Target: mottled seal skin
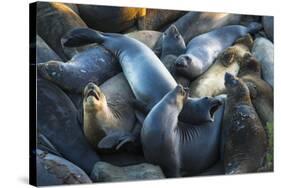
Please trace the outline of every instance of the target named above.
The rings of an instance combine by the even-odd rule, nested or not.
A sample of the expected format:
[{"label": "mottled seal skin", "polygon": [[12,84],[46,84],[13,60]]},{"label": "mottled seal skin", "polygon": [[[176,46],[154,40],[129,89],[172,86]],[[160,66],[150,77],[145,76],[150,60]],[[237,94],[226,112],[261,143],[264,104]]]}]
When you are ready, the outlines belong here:
[{"label": "mottled seal skin", "polygon": [[[185,42],[186,43],[187,43],[193,38],[199,35],[224,26],[229,25],[238,24],[240,21],[241,15],[224,13],[199,12],[188,12],[183,16],[173,23],[175,25],[182,36]],[[162,47],[162,39],[161,37],[154,49],[155,53],[159,56],[160,56]]]},{"label": "mottled seal skin", "polygon": [[150,49],[154,49],[153,48],[158,40],[159,40],[159,38],[162,34],[161,32],[149,30],[144,30],[140,31],[137,31],[126,34],[126,36],[131,37],[129,38],[133,38],[143,43],[149,47]]},{"label": "mottled seal skin", "polygon": [[272,16],[263,16],[262,18],[262,22],[264,29],[265,32],[268,38],[273,42],[274,42],[274,17]]},{"label": "mottled seal skin", "polygon": [[253,55],[258,61],[261,65],[262,74],[262,78],[269,84],[273,87],[274,87],[274,48],[273,43],[272,43],[268,40],[265,38],[260,37],[256,39],[255,38],[254,44],[252,49],[252,53]]},{"label": "mottled seal skin", "polygon": [[70,60],[66,63],[58,61],[50,61],[46,63],[37,64],[37,68],[40,75],[46,79],[51,81],[65,90],[75,93],[82,93],[86,85],[91,81],[98,85],[102,84],[105,81],[115,75],[121,72],[121,68],[116,58],[107,50],[100,46],[92,46],[86,50],[76,55]]},{"label": "mottled seal skin", "polygon": [[[79,29],[75,29],[71,31],[63,37],[62,42],[65,46],[71,47],[80,46],[93,43],[98,43],[103,45],[107,49],[111,51],[118,59],[127,80],[137,100],[146,106],[150,110],[155,104],[161,100],[164,95],[175,88],[177,84],[172,76],[152,50],[142,43],[136,40],[120,34],[101,33],[92,29],[84,28]],[[210,107],[200,111],[200,121],[210,121]],[[202,100],[197,100],[193,103],[199,103],[198,105],[194,105],[191,110],[197,111],[197,107],[201,104]],[[190,114],[185,114],[181,117],[187,117],[186,120],[193,116]],[[190,110],[186,108],[188,112]]]},{"label": "mottled seal skin", "polygon": [[84,171],[72,163],[68,161],[63,158],[49,153],[38,149],[36,151],[37,174],[36,172],[37,178],[37,186],[49,186],[53,185],[74,184],[87,184],[92,183],[91,179],[88,176]]},{"label": "mottled seal skin", "polygon": [[81,27],[88,27],[79,16],[70,8],[63,3],[49,2],[37,2],[37,32],[46,42],[59,56],[64,61],[66,61],[76,54],[78,51],[74,48],[70,49],[64,48],[61,44],[61,38],[65,33],[71,29]]},{"label": "mottled seal skin", "polygon": [[176,64],[178,71],[184,76],[191,80],[193,80],[197,77],[203,73],[211,66],[215,59],[218,55],[220,53],[228,47],[232,45],[238,38],[246,36],[249,33],[254,33],[258,31],[262,28],[261,24],[253,22],[248,27],[237,25],[226,26],[201,35],[194,38],[188,43],[187,48],[185,53],[177,58]]},{"label": "mottled seal skin", "polygon": [[135,126],[136,119],[133,108],[130,104],[130,102],[134,97],[129,85],[122,72],[107,81],[99,87],[92,82],[87,85],[84,90],[84,98],[83,103],[84,115],[83,127],[84,133],[87,139],[95,149],[103,148],[104,149],[110,149],[114,147],[118,150],[124,142],[131,141],[132,137],[131,138],[130,133],[133,129],[134,124]]},{"label": "mottled seal skin", "polygon": [[151,9],[147,8],[145,14],[145,16],[139,17],[137,22],[138,28],[138,30],[155,30],[159,31],[165,29],[165,27],[169,24],[173,22],[186,13],[185,11],[172,10],[158,9]]},{"label": "mottled seal skin", "polygon": [[225,76],[225,84],[227,92],[227,98],[225,108],[223,121],[224,155],[224,166],[226,174],[237,174],[242,173],[257,172],[262,165],[265,156],[267,145],[266,135],[265,131],[255,110],[251,102],[249,89],[245,83],[240,79],[230,74],[226,73]]},{"label": "mottled seal skin", "polygon": [[71,100],[68,97],[60,88],[48,81],[43,79],[38,75],[37,82],[37,130],[49,139],[54,146],[61,155],[66,159],[72,162],[84,170],[88,175],[91,171],[93,166],[99,159],[99,158],[88,142],[83,134],[83,132],[77,121],[77,111]]},{"label": "mottled seal skin", "polygon": [[178,84],[180,84],[184,87],[188,87],[190,83],[188,79],[183,76],[176,71],[175,64],[177,57],[178,56],[173,55],[169,54],[171,55],[167,55],[163,58],[161,58],[161,60],[162,62],[169,71],[174,78]]},{"label": "mottled seal skin", "polygon": [[166,94],[161,101],[154,106],[145,119],[141,134],[141,139],[145,158],[151,163],[159,165],[167,177],[175,177],[193,175],[207,168],[213,164],[218,160],[219,156],[220,125],[223,117],[223,108],[221,100],[217,99],[213,99],[211,102],[216,105],[214,122],[208,122],[210,123],[192,125],[179,122],[178,117],[186,99],[188,94],[180,84],[175,89]]},{"label": "mottled seal skin", "polygon": [[172,24],[163,34],[162,37],[162,45],[161,60],[168,55],[173,55],[178,56],[184,53],[186,49],[186,46],[184,40],[178,30],[175,25]]},{"label": "mottled seal skin", "polygon": [[86,22],[89,27],[106,32],[121,32],[126,30],[133,26],[137,23],[137,19],[140,17],[145,15],[145,9],[143,8],[121,7],[107,6],[87,5],[81,4],[76,5],[78,6],[79,13],[82,19]]},{"label": "mottled seal skin", "polygon": [[250,51],[253,44],[253,40],[251,36],[247,34],[247,36],[237,40],[235,45],[228,48],[221,53],[219,55],[215,62],[208,70],[193,81],[190,86],[190,93],[191,97],[216,96],[220,94],[225,93],[224,78],[225,73],[227,72],[231,74],[236,76],[238,74],[244,55]]},{"label": "mottled seal skin", "polygon": [[44,63],[51,60],[60,61],[61,61],[61,58],[51,49],[39,35],[36,35],[36,63]]},{"label": "mottled seal skin", "polygon": [[261,78],[261,66],[257,60],[250,54],[248,54],[248,55],[244,57],[244,62],[242,65],[238,75],[246,84],[248,87],[250,92],[251,100],[261,121],[265,128],[267,123],[273,123],[273,90],[271,86]]}]

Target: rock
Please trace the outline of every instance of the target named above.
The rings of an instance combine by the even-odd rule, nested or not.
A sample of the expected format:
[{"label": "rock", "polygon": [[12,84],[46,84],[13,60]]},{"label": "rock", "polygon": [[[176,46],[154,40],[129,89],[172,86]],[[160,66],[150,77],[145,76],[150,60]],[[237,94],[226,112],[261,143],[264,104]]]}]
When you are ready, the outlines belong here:
[{"label": "rock", "polygon": [[106,182],[127,181],[144,180],[157,179],[161,179],[165,178],[163,173],[159,166],[151,165],[153,164],[144,163],[136,165],[121,167],[115,166],[105,162],[100,162],[96,163],[93,170],[91,174],[91,178],[94,179],[99,182]]}]

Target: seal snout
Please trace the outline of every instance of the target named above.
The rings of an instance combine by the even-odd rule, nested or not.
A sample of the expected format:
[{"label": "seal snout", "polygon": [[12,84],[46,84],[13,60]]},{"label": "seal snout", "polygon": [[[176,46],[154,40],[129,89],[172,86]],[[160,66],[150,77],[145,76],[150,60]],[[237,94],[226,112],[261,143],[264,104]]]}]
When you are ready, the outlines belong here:
[{"label": "seal snout", "polygon": [[191,61],[191,58],[187,56],[183,56],[179,57],[176,61],[175,66],[179,69],[186,68],[190,65]]},{"label": "seal snout", "polygon": [[98,87],[98,86],[93,83],[89,83],[86,87],[86,90],[85,94],[86,92],[85,96],[86,98],[93,97],[97,100],[101,99],[100,98],[100,91]]},{"label": "seal snout", "polygon": [[227,72],[225,74],[224,80],[225,78],[225,86],[234,86],[237,82],[236,78],[231,74]]}]

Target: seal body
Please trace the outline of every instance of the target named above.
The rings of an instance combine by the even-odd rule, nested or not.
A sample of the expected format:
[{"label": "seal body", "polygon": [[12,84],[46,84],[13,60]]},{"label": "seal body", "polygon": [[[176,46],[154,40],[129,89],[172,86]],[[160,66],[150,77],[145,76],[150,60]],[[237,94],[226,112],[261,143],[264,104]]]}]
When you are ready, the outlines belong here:
[{"label": "seal body", "polygon": [[265,156],[267,144],[266,138],[266,134],[258,116],[251,102],[249,90],[244,82],[230,74],[226,73],[225,76],[225,84],[227,92],[227,96],[226,105],[224,113],[223,123],[224,137],[224,166],[226,174],[232,174],[243,173],[256,172],[262,165]]},{"label": "seal body", "polygon": [[141,31],[137,31],[126,34],[126,36],[133,38],[143,43],[149,47],[149,48],[153,49],[153,48],[161,35],[162,35],[162,33],[157,31],[147,30],[143,30]]},{"label": "seal body", "polygon": [[78,4],[79,13],[82,19],[86,22],[89,27],[97,29],[106,32],[121,32],[126,30],[135,25],[136,25],[137,21],[138,18],[145,15],[145,9],[143,8],[122,7],[104,6],[90,5]]},{"label": "seal body", "polygon": [[262,71],[262,78],[273,87],[274,87],[274,47],[272,43],[268,40],[264,38],[258,37],[260,38],[255,39],[252,51],[252,53],[256,59],[260,62]]},{"label": "seal body", "polygon": [[178,30],[175,25],[172,25],[163,33],[162,38],[162,45],[161,60],[166,57],[165,56],[169,55],[173,55],[178,56],[184,53],[186,49],[186,46],[184,40]]},{"label": "seal body", "polygon": [[[176,27],[186,43],[188,43],[190,40],[199,35],[210,31],[224,26],[229,25],[237,24],[240,22],[241,16],[242,15],[234,14],[222,13],[200,12],[188,12],[183,16],[173,23]],[[159,56],[161,55],[162,47],[162,39],[161,37],[154,49],[155,53]]]},{"label": "seal body", "polygon": [[[164,95],[175,88],[177,84],[173,77],[155,54],[144,44],[134,39],[118,34],[113,34],[101,33],[91,29],[85,28],[75,29],[69,32],[62,40],[64,45],[70,47],[80,46],[93,43],[99,43],[116,55],[122,68],[124,74],[137,100],[141,102],[149,111],[155,104],[161,100]],[[201,122],[211,121],[210,113],[211,107],[200,110],[201,114],[197,116]],[[183,110],[189,112],[190,110],[195,111],[202,107],[201,103],[203,104],[201,99],[197,100],[192,100],[194,104],[198,103],[198,105],[192,105],[191,107],[183,108]],[[191,113],[185,113],[182,117],[186,120],[193,116]],[[206,99],[207,102],[210,99]]]},{"label": "seal body", "polygon": [[36,35],[36,63],[44,63],[51,60],[60,61],[61,61],[61,58],[51,49],[39,35]]},{"label": "seal body", "polygon": [[86,184],[92,183],[91,179],[88,176],[84,171],[72,163],[68,161],[61,157],[45,152],[41,150],[37,149],[36,151],[37,175],[37,185],[40,186],[60,185],[65,184]]},{"label": "seal body", "polygon": [[84,91],[84,98],[83,102],[84,114],[83,130],[85,135],[93,147],[97,149],[100,148],[110,149],[113,147],[119,148],[118,144],[119,144],[126,139],[130,139],[128,135],[132,131],[136,121],[134,110],[130,104],[130,100],[134,98],[133,94],[123,74],[121,73],[116,76],[111,78],[99,87],[92,83],[87,84]]},{"label": "seal body", "polygon": [[272,16],[263,16],[262,18],[262,22],[264,29],[265,32],[268,38],[273,42],[274,40],[274,17]]},{"label": "seal body", "polygon": [[61,44],[61,37],[68,31],[74,28],[87,27],[81,18],[70,8],[66,5],[62,3],[50,2],[37,2],[37,25],[38,33],[46,42],[59,56],[61,58],[65,61],[69,59],[73,56],[78,52],[75,48],[70,49],[64,48]]},{"label": "seal body", "polygon": [[252,23],[247,27],[239,25],[226,26],[201,35],[194,38],[188,43],[187,47],[186,52],[177,59],[176,63],[178,71],[183,75],[192,81],[194,79],[206,71],[214,61],[217,56],[225,49],[233,44],[238,38],[246,36],[248,33],[252,33],[256,32],[261,29],[261,25],[256,23]]},{"label": "seal body", "polygon": [[37,130],[49,139],[54,146],[61,155],[66,159],[83,169],[86,173],[90,173],[94,164],[100,159],[87,141],[77,121],[77,111],[71,100],[68,97],[60,88],[53,84],[49,81],[43,79],[38,76],[37,85]]},{"label": "seal body", "polygon": [[121,72],[121,68],[117,60],[111,53],[100,46],[92,46],[86,50],[76,55],[69,61],[65,63],[58,61],[50,61],[46,63],[37,65],[38,70],[40,75],[45,78],[53,82],[65,90],[75,93],[82,93],[84,88],[89,82],[93,82],[98,85],[102,84],[105,81],[115,75]]},{"label": "seal body", "polygon": [[[226,72],[230,73],[235,76],[238,74],[239,68],[242,62],[244,55],[250,51],[250,47],[252,46],[253,42],[252,38],[248,34],[248,36],[243,38],[239,41],[233,46],[229,47],[220,54],[213,65],[204,73],[197,78],[191,83],[190,88],[191,97],[216,96],[225,92],[224,80],[224,76]],[[248,44],[243,44],[244,41]]]},{"label": "seal body", "polygon": [[[193,175],[207,168],[218,160],[219,152],[219,146],[220,124],[223,116],[223,108],[219,99],[214,99],[211,103],[216,106],[216,113],[214,122],[210,122],[205,124],[185,124],[179,121],[178,120],[178,116],[188,95],[180,85],[173,90],[166,94],[161,101],[154,106],[145,119],[141,134],[141,139],[145,158],[150,162],[159,165],[167,177],[176,177],[184,175]],[[204,150],[200,149],[204,146]]]},{"label": "seal body", "polygon": [[241,69],[238,76],[243,80],[249,89],[252,103],[253,104],[260,119],[265,128],[268,122],[269,123],[273,123],[273,90],[271,86],[261,78],[261,66],[259,63],[252,55],[248,54],[249,55],[244,58],[244,63],[242,64]]}]

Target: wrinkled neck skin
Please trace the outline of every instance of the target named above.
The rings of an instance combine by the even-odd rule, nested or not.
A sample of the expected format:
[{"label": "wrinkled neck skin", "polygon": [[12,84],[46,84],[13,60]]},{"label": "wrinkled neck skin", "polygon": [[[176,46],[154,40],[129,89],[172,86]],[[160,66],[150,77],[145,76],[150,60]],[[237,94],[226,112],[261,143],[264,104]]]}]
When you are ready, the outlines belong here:
[{"label": "wrinkled neck skin", "polygon": [[86,105],[85,100],[83,105],[84,109],[84,120],[83,127],[84,133],[88,140],[96,147],[99,141],[111,131],[114,129],[115,121],[115,119],[109,107],[105,104],[102,109],[96,111],[94,110],[87,104]]},{"label": "wrinkled neck skin", "polygon": [[[251,101],[249,93],[245,92],[246,91],[242,92],[240,91],[235,93],[229,92],[227,92],[227,98],[226,102],[229,104],[232,104],[231,108],[232,107],[233,107],[241,105],[252,105],[250,101]],[[228,104],[227,106],[229,106]],[[234,104],[236,105],[233,105]]]}]

